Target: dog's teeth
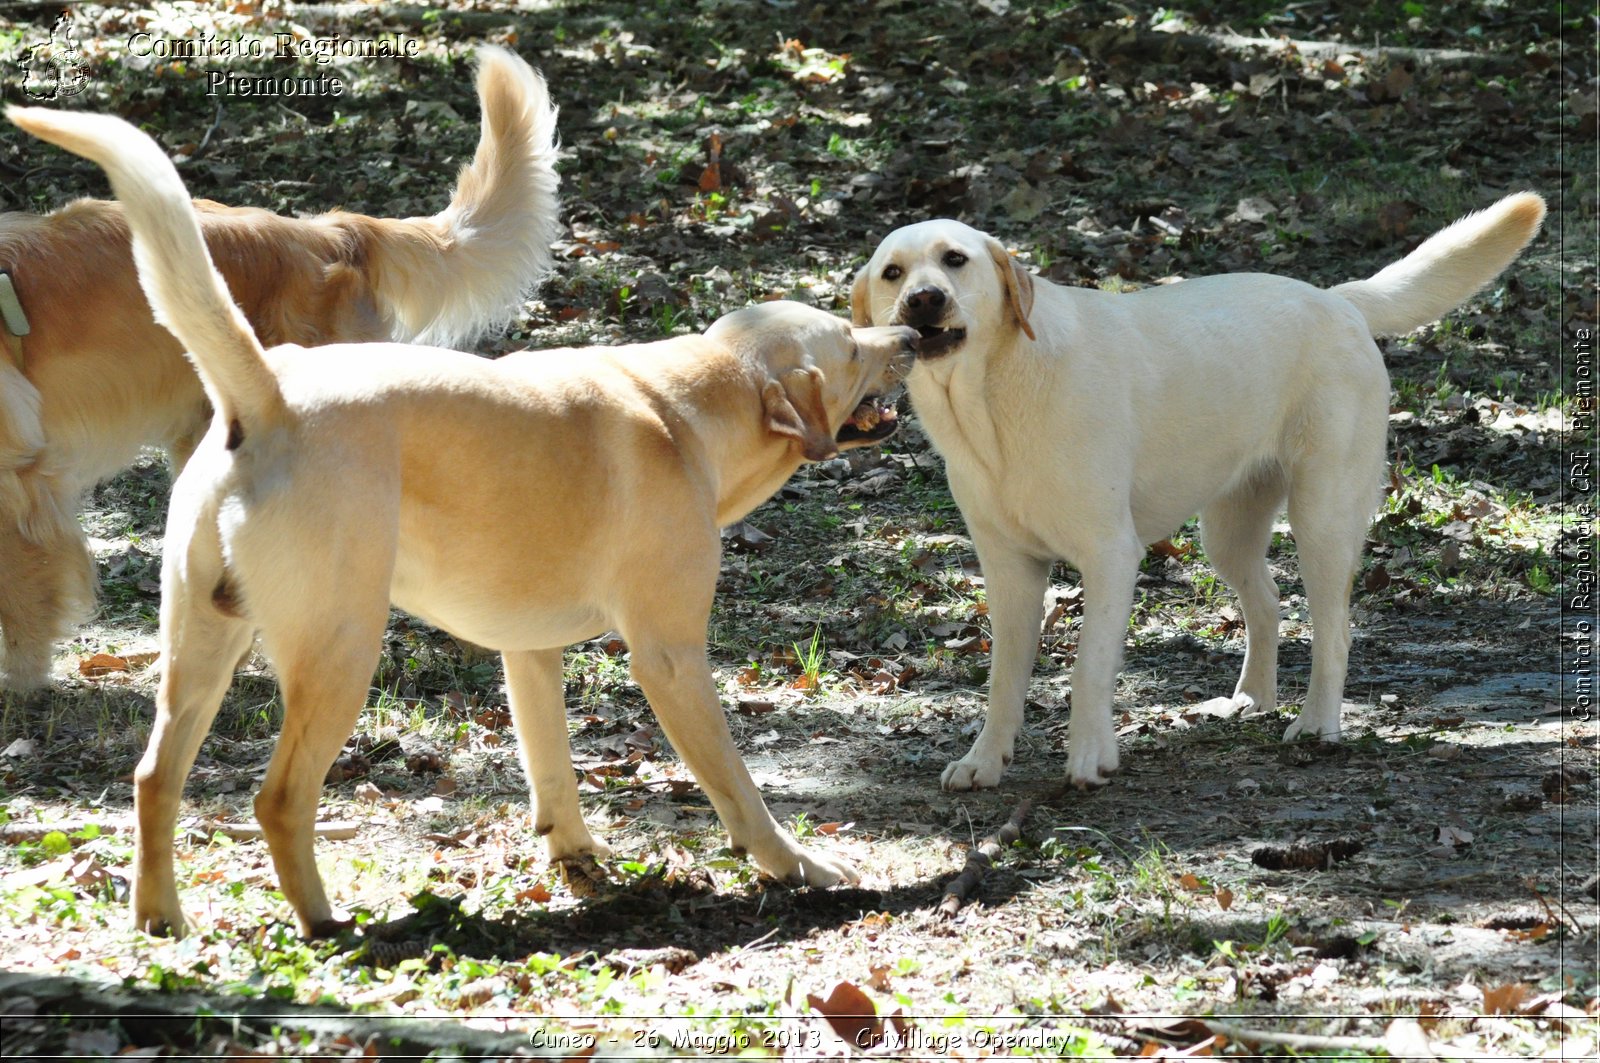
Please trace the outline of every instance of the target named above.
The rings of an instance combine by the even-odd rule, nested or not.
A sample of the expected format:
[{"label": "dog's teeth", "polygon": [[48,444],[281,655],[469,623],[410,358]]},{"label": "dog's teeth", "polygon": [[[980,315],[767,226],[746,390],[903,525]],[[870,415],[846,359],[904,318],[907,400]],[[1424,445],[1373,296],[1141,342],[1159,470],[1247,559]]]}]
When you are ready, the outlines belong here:
[{"label": "dog's teeth", "polygon": [[859,405],[849,419],[848,423],[862,431],[870,431],[884,418],[875,402],[869,400]]}]

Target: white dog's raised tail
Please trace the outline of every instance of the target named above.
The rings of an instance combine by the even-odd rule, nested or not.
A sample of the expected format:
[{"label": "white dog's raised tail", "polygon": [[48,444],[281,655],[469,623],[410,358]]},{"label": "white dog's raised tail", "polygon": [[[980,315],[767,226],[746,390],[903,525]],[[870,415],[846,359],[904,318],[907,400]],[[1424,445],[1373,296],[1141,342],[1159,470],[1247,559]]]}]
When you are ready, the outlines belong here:
[{"label": "white dog's raised tail", "polygon": [[139,278],[157,321],[172,331],[190,354],[214,410],[235,430],[270,423],[282,416],[283,400],[277,380],[265,363],[263,348],[245,316],[232,301],[228,287],[210,258],[191,199],[171,161],[152,138],[115,116],[10,106],[6,113],[13,123],[35,136],[95,162],[105,170],[116,195],[126,210]]},{"label": "white dog's raised tail", "polygon": [[1465,216],[1423,242],[1415,251],[1367,279],[1338,285],[1331,292],[1348,300],[1363,313],[1374,336],[1404,334],[1449,313],[1504,270],[1538,232],[1547,209],[1544,200],[1533,192],[1522,192],[1506,197],[1485,210]]}]

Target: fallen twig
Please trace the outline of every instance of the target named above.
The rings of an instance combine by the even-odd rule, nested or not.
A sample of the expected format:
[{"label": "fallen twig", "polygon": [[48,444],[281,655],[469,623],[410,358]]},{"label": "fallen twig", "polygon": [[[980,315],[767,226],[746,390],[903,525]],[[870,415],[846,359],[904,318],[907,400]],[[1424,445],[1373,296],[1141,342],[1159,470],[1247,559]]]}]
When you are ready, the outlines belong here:
[{"label": "fallen twig", "polygon": [[[37,823],[13,823],[0,826],[0,843],[11,845],[26,843],[37,843],[49,834],[60,833],[75,841],[87,831],[88,824],[83,822],[66,822],[45,824]],[[107,823],[94,823],[99,835],[114,835],[131,831],[131,824]]]},{"label": "fallen twig", "polygon": [[1349,42],[1330,42],[1270,37],[1253,37],[1231,33],[1171,32],[1134,28],[1121,23],[1088,28],[1079,34],[1077,43],[1088,53],[1103,56],[1110,54],[1130,55],[1170,62],[1200,62],[1230,55],[1290,55],[1310,59],[1326,60],[1352,54],[1367,63],[1380,59],[1438,65],[1454,65],[1487,71],[1514,70],[1520,58],[1514,55],[1454,49],[1399,47],[1377,44],[1368,46]]},{"label": "fallen twig", "polygon": [[939,908],[940,915],[946,919],[953,918],[980,884],[987,870],[1001,853],[1021,836],[1022,825],[1032,809],[1032,799],[1023,799],[1007,822],[993,835],[985,838],[967,854],[966,864],[962,871],[947,884]]},{"label": "fallen twig", "polygon": [[1372,1037],[1304,1034],[1263,1030],[1203,1019],[1202,1023],[1213,1033],[1255,1048],[1268,1044],[1288,1049],[1336,1052],[1350,1051],[1364,1053],[1386,1052],[1394,1055],[1398,1046],[1405,1046],[1408,1055],[1420,1054],[1422,1058],[1437,1058],[1438,1053],[1417,1024],[1406,1020],[1397,1020],[1391,1024],[1384,1037]]},{"label": "fallen twig", "polygon": [[[220,834],[234,841],[251,841],[263,839],[265,835],[259,824],[254,822],[235,823],[203,821],[195,828],[206,834]],[[360,825],[353,821],[318,821],[313,827],[315,838],[331,840],[348,840],[356,837],[360,832]]]}]

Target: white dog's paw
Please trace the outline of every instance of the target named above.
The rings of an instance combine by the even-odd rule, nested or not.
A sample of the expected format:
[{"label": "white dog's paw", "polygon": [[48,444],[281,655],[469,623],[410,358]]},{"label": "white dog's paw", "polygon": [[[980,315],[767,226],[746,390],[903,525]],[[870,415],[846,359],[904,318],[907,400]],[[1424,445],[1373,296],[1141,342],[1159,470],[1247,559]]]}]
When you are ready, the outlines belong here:
[{"label": "white dog's paw", "polygon": [[941,776],[941,787],[948,791],[964,791],[991,788],[997,785],[1006,768],[1009,758],[980,756],[975,749],[961,759],[947,765]]},{"label": "white dog's paw", "polygon": [[1213,698],[1190,707],[1186,707],[1184,711],[1221,719],[1258,715],[1266,711],[1251,695],[1240,693],[1231,696]]},{"label": "white dog's paw", "polygon": [[1115,734],[1095,735],[1081,737],[1069,736],[1069,749],[1067,761],[1067,774],[1069,782],[1080,790],[1106,785],[1120,766]]},{"label": "white dog's paw", "polygon": [[1324,718],[1303,709],[1301,713],[1289,726],[1284,733],[1283,740],[1287,742],[1303,739],[1313,739],[1332,743],[1339,742],[1341,735],[1340,713],[1336,712],[1329,717]]},{"label": "white dog's paw", "polygon": [[989,741],[990,731],[986,728],[979,736],[970,750],[960,759],[947,765],[941,776],[941,788],[950,791],[964,791],[991,788],[996,786],[1013,759],[1013,743],[1009,741]]}]

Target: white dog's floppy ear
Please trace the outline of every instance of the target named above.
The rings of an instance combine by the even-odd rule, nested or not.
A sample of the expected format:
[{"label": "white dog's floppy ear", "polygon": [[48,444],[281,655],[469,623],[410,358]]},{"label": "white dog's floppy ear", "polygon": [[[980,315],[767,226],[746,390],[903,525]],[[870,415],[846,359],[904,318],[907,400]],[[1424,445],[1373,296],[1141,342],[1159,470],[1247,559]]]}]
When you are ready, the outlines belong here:
[{"label": "white dog's floppy ear", "polygon": [[850,304],[852,323],[855,327],[867,327],[873,325],[871,309],[869,301],[869,271],[871,264],[870,259],[858,272],[852,284]]},{"label": "white dog's floppy ear", "polygon": [[792,437],[801,441],[803,456],[810,461],[821,461],[837,456],[837,444],[830,430],[822,393],[822,373],[816,367],[790,369],[781,380],[769,380],[763,388],[764,414],[768,429],[775,433]]},{"label": "white dog's floppy ear", "polygon": [[1029,321],[1034,300],[1034,288],[1032,277],[1013,260],[997,240],[990,238],[988,242],[988,250],[1005,290],[1007,301],[1022,332],[1031,340],[1037,339]]}]

